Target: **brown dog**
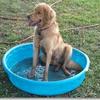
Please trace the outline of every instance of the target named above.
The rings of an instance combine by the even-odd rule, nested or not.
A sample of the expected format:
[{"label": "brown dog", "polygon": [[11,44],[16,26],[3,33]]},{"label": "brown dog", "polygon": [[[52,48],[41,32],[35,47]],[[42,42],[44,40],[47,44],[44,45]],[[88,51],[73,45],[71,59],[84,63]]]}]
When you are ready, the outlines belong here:
[{"label": "brown dog", "polygon": [[69,64],[69,59],[72,53],[72,46],[68,44],[63,42],[62,36],[60,34],[58,24],[56,21],[56,13],[48,4],[44,3],[39,3],[41,4],[38,4],[32,14],[28,16],[29,24],[31,26],[37,26],[35,34],[35,53],[33,62],[34,66],[33,64],[33,69],[29,75],[29,76],[33,76],[34,75],[35,67],[37,66],[38,62],[39,52],[40,48],[43,48],[45,52],[44,59],[46,59],[46,67],[45,69],[44,80],[46,80],[47,82],[48,78],[48,74],[49,66],[52,62],[53,65],[59,66],[55,69],[58,70],[60,66],[61,67],[62,67],[65,73],[66,74],[70,74],[70,72],[65,68],[67,67],[71,67],[67,65]]}]

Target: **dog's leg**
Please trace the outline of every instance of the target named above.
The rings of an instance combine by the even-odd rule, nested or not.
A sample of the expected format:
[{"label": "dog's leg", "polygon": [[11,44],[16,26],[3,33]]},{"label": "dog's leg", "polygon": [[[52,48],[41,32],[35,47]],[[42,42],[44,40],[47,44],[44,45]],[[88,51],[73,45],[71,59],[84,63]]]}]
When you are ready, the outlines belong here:
[{"label": "dog's leg", "polygon": [[71,73],[67,70],[68,62],[69,64],[69,59],[72,53],[72,48],[69,44],[68,46],[65,46],[65,48],[64,53],[65,51],[64,55],[65,53],[64,57],[65,55],[64,59],[64,63],[62,67],[63,70],[66,75],[71,75]]},{"label": "dog's leg", "polygon": [[82,69],[81,65],[78,64],[73,61],[70,60],[68,63],[68,64],[67,68],[75,70],[78,72],[82,71]]},{"label": "dog's leg", "polygon": [[30,73],[29,71],[28,78],[33,78],[35,74],[35,70],[38,63],[39,56],[40,46],[40,36],[36,35],[34,40],[35,42],[35,49],[34,47],[35,51],[33,59],[33,67],[31,71]]},{"label": "dog's leg", "polygon": [[44,80],[47,81],[48,81],[48,74],[49,66],[51,61],[52,55],[52,51],[50,49],[49,52],[47,54],[46,67],[44,75]]},{"label": "dog's leg", "polygon": [[33,67],[36,67],[38,63],[39,58],[40,46],[40,36],[38,35],[36,35],[34,40],[35,44],[35,53],[33,59],[34,57],[33,62]]},{"label": "dog's leg", "polygon": [[33,60],[33,68],[36,67],[39,61],[38,62],[39,58],[39,53],[40,47],[35,47],[35,52]]},{"label": "dog's leg", "polygon": [[46,65],[44,75],[44,77],[43,77],[46,82],[48,80],[48,76],[49,64],[50,66],[52,59],[51,61],[52,57],[52,56],[54,48],[54,43],[55,37],[51,37],[52,38],[52,42],[50,38],[50,37],[48,38],[43,39],[45,40],[41,40],[40,46],[41,46],[45,49],[46,55]]},{"label": "dog's leg", "polygon": [[66,66],[62,66],[62,68],[65,74],[67,75],[71,75],[71,73],[67,70]]}]

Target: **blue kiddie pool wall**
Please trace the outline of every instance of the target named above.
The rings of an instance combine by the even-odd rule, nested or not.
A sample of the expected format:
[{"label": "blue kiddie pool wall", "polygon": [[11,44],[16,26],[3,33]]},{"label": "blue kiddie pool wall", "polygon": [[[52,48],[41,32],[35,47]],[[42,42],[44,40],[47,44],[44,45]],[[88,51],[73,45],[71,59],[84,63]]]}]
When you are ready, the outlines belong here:
[{"label": "blue kiddie pool wall", "polygon": [[[81,51],[77,49],[73,48],[73,53],[71,59],[82,66],[83,70],[81,72],[74,76],[69,78],[63,79],[65,80],[53,81],[38,81],[32,80],[25,78],[22,77],[17,75],[11,71],[12,66],[21,61],[27,58],[33,57],[34,55],[34,44],[30,43],[25,43],[18,45],[14,47],[7,51],[3,58],[3,66],[5,70],[6,74],[7,73],[10,80],[16,87],[22,90],[30,93],[33,94],[48,96],[61,94],[66,93],[73,90],[74,89],[80,86],[85,78],[85,74],[89,67],[90,63],[89,59],[87,55]],[[42,53],[39,54],[42,55]]]}]

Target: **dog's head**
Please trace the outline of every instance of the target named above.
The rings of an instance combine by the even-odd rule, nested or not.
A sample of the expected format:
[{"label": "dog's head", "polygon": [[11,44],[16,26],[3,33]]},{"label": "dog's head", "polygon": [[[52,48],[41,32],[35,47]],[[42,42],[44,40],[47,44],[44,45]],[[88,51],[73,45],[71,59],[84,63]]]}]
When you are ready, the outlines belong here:
[{"label": "dog's head", "polygon": [[42,26],[50,22],[56,18],[56,13],[55,12],[48,4],[44,3],[41,3],[37,5],[34,10],[31,14],[27,16],[29,23],[30,26]]}]

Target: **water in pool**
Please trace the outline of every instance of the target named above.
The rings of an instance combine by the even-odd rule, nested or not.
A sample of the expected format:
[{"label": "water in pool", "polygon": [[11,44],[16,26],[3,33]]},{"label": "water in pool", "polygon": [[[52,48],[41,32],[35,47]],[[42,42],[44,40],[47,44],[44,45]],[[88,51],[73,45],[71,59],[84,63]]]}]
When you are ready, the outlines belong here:
[{"label": "water in pool", "polygon": [[[15,65],[13,66],[11,70],[16,74],[22,77],[27,78],[27,74],[31,71],[32,67],[32,60],[33,62],[32,58],[27,58],[29,59],[26,59],[22,61],[21,61]],[[60,80],[71,77],[72,76],[69,76],[65,75],[63,71],[62,70],[61,68],[58,72],[55,72],[54,70],[54,66],[50,66],[49,68],[49,72],[48,79],[50,81],[55,81]],[[71,71],[73,71],[73,75],[78,74],[76,73],[79,73],[74,70]],[[36,80],[38,79],[33,79]],[[40,78],[40,80],[41,80],[41,79]]]}]

